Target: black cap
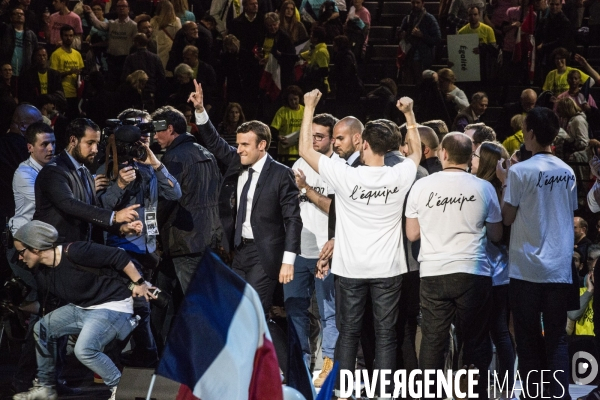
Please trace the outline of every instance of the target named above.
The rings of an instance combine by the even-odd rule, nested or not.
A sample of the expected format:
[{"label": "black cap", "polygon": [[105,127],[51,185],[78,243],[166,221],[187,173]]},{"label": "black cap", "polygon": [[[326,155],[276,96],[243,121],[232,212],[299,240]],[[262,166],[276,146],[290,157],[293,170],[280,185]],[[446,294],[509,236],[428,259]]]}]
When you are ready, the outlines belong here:
[{"label": "black cap", "polygon": [[129,125],[122,125],[116,128],[114,133],[115,135],[115,140],[120,142],[129,143],[135,143],[139,141],[141,136],[141,130],[137,126]]}]

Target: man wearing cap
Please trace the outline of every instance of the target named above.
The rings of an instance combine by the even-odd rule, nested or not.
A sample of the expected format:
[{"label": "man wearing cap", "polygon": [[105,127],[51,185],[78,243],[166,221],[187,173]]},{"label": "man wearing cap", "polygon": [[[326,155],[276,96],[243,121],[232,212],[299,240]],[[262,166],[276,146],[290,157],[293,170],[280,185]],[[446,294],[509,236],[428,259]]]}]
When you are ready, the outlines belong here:
[{"label": "man wearing cap", "polygon": [[137,220],[138,216],[136,210],[138,204],[113,212],[99,207],[94,181],[88,169],[97,153],[100,139],[99,127],[89,119],[79,118],[71,122],[67,129],[67,136],[69,136],[69,145],[55,160],[47,164],[39,173],[35,184],[36,210],[34,214],[34,219],[46,222],[54,226],[67,241],[86,240],[91,240],[92,224],[96,225],[103,229],[124,234],[141,233],[142,224]]},{"label": "man wearing cap", "polygon": [[[34,327],[38,368],[37,379],[30,391],[16,394],[13,400],[43,399],[56,400],[58,395],[55,390],[56,378],[55,367],[57,339],[65,335],[79,335],[73,352],[81,363],[103,378],[104,382],[111,389],[111,399],[114,400],[121,374],[109,357],[102,353],[105,346],[114,339],[124,340],[138,323],[133,314],[133,297],[156,298],[150,292],[151,286],[142,278],[124,250],[87,242],[74,242],[62,245],[57,244],[59,236],[57,230],[49,224],[39,221],[31,221],[20,228],[14,235],[14,244],[21,260],[32,270],[41,293],[50,293],[64,300],[68,303],[43,317]],[[47,295],[42,299],[42,308],[47,299]],[[124,275],[130,282],[130,290],[127,284]]]},{"label": "man wearing cap", "polygon": [[[137,210],[140,220],[145,222],[140,236],[133,235],[124,237],[111,233],[107,234],[106,242],[107,246],[123,248],[130,256],[138,262],[137,266],[141,266],[143,276],[147,279],[151,279],[152,270],[158,266],[159,257],[155,254],[156,248],[156,239],[158,232],[156,228],[156,213],[159,196],[166,200],[176,201],[180,199],[182,194],[180,185],[167,169],[156,157],[147,144],[143,144],[148,156],[143,159],[136,159],[133,165],[122,166],[126,161],[116,154],[111,154],[109,161],[98,169],[98,174],[112,173],[115,162],[119,164],[120,170],[111,180],[107,179],[108,186],[98,192],[99,204],[107,210],[116,211],[137,204],[141,204]],[[141,317],[140,325],[134,332],[135,347],[133,351],[130,365],[135,366],[150,366],[158,361],[158,356],[156,344],[150,328],[150,310],[147,302],[135,300],[135,313]],[[141,136],[141,130],[135,125],[122,125],[116,129],[114,135],[117,146],[131,145],[140,142]]]}]

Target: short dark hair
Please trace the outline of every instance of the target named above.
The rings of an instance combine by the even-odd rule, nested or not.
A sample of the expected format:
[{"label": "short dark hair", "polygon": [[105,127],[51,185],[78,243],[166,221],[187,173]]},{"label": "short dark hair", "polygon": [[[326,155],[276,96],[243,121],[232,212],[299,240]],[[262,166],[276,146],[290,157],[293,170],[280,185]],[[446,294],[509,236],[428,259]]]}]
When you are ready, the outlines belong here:
[{"label": "short dark hair", "polygon": [[139,33],[134,36],[133,43],[135,43],[133,44],[139,48],[144,48],[148,46],[149,40],[147,36],[143,33]]},{"label": "short dark hair", "polygon": [[403,135],[400,128],[397,124],[392,121],[385,119],[378,119],[370,122],[382,123],[385,126],[390,130],[391,134],[390,140],[387,147],[387,151],[398,150],[403,143]]},{"label": "short dark hair", "polygon": [[142,15],[138,16],[138,20],[137,25],[139,26],[141,23],[146,22],[150,22],[151,18],[149,15],[143,14],[145,15]]},{"label": "short dark hair", "polygon": [[496,135],[495,131],[484,123],[480,122],[481,123],[476,123],[467,125],[464,130],[465,132],[468,130],[475,130],[472,137],[473,144],[480,144],[484,142],[484,141],[488,141],[492,142],[496,140]]},{"label": "short dark hair", "polygon": [[117,117],[119,120],[123,121],[129,119],[147,119],[145,120],[150,121],[153,119],[147,111],[132,108],[128,108],[120,113]]},{"label": "short dark hair", "polygon": [[311,31],[311,35],[316,38],[318,43],[322,43],[326,41],[326,29],[320,26],[314,26]]},{"label": "short dark hair", "polygon": [[324,113],[317,115],[313,117],[313,123],[319,125],[323,126],[328,128],[329,132],[329,137],[332,138],[333,136],[333,131],[335,124],[339,121],[337,118],[330,114]]},{"label": "short dark hair", "polygon": [[257,145],[264,140],[266,141],[266,149],[268,149],[270,145],[272,137],[269,126],[268,126],[262,122],[255,120],[251,120],[242,124],[237,128],[236,133],[246,133],[251,131],[255,133],[257,137]]},{"label": "short dark hair", "polygon": [[551,60],[555,60],[558,56],[559,59],[569,59],[570,57],[570,53],[567,49],[562,47],[557,47],[559,48],[554,49],[551,54]]},{"label": "short dark hair", "polygon": [[[64,32],[65,33],[69,31],[71,31],[75,32],[75,30],[71,25],[65,24],[60,29],[60,34],[61,38]],[[59,0],[57,0],[63,2],[65,1]]]},{"label": "short dark hair", "polygon": [[375,121],[369,121],[365,126],[365,128],[362,133],[362,139],[367,142],[368,142],[374,154],[384,156],[390,149],[390,144],[394,141],[392,130],[388,123],[383,123],[380,119]]},{"label": "short dark hair", "polygon": [[379,85],[387,88],[392,92],[395,97],[397,94],[398,89],[396,84],[393,79],[389,78],[385,78],[381,80],[380,79]]},{"label": "short dark hair", "polygon": [[299,86],[295,85],[290,85],[285,88],[284,94],[284,98],[287,102],[287,98],[290,94],[298,96],[301,101],[303,96],[303,92],[302,90]]},{"label": "short dark hair", "polygon": [[334,45],[336,45],[338,49],[338,51],[342,52],[347,50],[351,48],[351,46],[350,41],[348,37],[344,35],[339,35],[335,37],[334,37],[333,41]]},{"label": "short dark hair", "polygon": [[34,146],[37,140],[37,135],[40,133],[50,133],[54,134],[53,128],[49,125],[43,122],[35,122],[29,125],[25,133],[25,137],[28,143]]},{"label": "short dark hair", "polygon": [[207,13],[206,13],[202,16],[201,21],[206,21],[215,25],[217,24],[216,20],[207,10]]},{"label": "short dark hair", "polygon": [[448,161],[455,164],[465,164],[469,162],[472,154],[472,140],[465,133],[453,132],[446,135],[442,141],[441,146],[448,154]]},{"label": "short dark hair", "polygon": [[45,94],[44,95],[40,95],[37,100],[36,107],[39,111],[44,105],[49,104],[54,104],[56,107],[56,101],[53,95]]},{"label": "short dark hair", "polygon": [[525,119],[525,123],[528,130],[532,130],[536,141],[540,146],[550,146],[558,134],[559,130],[559,121],[557,115],[550,109],[543,107],[535,107],[529,111]]},{"label": "short dark hair", "polygon": [[86,132],[87,128],[90,128],[97,132],[97,131],[101,131],[100,130],[99,126],[91,120],[87,118],[75,118],[67,127],[66,132],[66,136],[69,138],[73,136],[79,141],[84,137]]},{"label": "short dark hair", "polygon": [[438,138],[440,142],[442,141],[444,136],[449,132],[449,130],[446,124],[443,120],[430,120],[432,121],[428,121],[421,123],[421,125],[429,127],[433,129],[438,137]]},{"label": "short dark hair", "polygon": [[165,120],[167,123],[167,125],[172,125],[174,130],[178,134],[186,134],[187,130],[187,121],[182,112],[171,106],[165,106],[156,110],[152,115],[152,119],[155,121]]},{"label": "short dark hair", "polygon": [[488,96],[485,92],[481,91],[474,93],[471,98],[471,103],[478,102],[479,102],[485,98],[488,98]]}]

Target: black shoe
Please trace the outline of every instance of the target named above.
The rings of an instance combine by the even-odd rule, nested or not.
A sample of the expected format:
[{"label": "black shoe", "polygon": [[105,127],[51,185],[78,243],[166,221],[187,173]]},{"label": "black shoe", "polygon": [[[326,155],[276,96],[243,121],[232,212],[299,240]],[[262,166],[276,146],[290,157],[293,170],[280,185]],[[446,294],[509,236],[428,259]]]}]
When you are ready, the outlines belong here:
[{"label": "black shoe", "polygon": [[125,352],[120,355],[119,359],[124,366],[142,368],[156,368],[158,365],[158,358],[156,358],[149,360],[146,357],[140,356],[131,352]]},{"label": "black shoe", "polygon": [[79,388],[71,387],[67,386],[65,380],[58,380],[55,388],[57,393],[61,396],[75,396],[83,394],[83,390]]}]

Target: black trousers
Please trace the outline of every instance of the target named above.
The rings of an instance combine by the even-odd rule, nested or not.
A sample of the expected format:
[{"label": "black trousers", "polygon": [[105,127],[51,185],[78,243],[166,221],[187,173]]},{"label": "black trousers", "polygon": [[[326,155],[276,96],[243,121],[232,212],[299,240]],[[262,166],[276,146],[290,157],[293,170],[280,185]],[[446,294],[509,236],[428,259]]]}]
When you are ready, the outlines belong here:
[{"label": "black trousers", "polygon": [[273,295],[278,281],[270,278],[266,273],[260,261],[259,255],[255,243],[247,243],[237,249],[232,262],[232,269],[257,291],[266,315],[269,311],[273,302]]}]

